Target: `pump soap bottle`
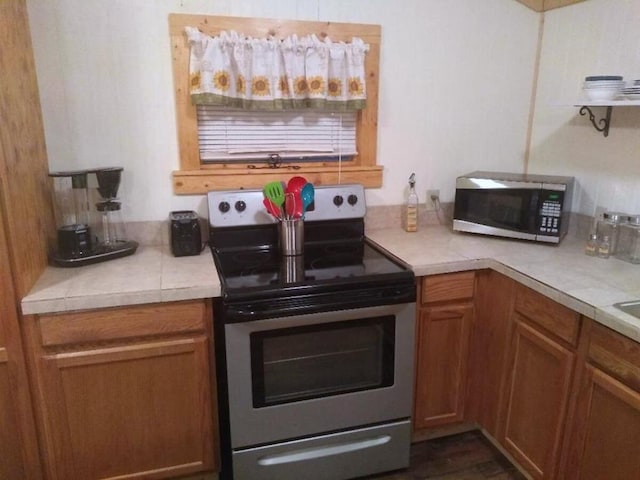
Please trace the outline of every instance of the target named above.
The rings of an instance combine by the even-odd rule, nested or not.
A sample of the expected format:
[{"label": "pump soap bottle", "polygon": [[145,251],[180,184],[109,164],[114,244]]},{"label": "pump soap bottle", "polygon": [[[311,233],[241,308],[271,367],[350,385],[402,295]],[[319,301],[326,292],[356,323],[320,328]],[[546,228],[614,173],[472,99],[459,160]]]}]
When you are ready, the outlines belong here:
[{"label": "pump soap bottle", "polygon": [[409,191],[405,207],[404,218],[405,230],[408,232],[416,232],[418,225],[418,197],[415,191],[415,173],[412,173],[409,179]]}]

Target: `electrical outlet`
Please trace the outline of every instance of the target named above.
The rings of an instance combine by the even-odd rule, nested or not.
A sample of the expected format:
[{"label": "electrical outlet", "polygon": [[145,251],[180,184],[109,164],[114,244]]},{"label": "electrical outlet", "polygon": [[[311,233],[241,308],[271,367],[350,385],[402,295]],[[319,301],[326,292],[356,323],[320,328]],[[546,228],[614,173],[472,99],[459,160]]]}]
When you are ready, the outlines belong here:
[{"label": "electrical outlet", "polygon": [[425,203],[427,211],[432,211],[436,210],[439,206],[439,189],[431,189],[426,191],[426,199]]},{"label": "electrical outlet", "polygon": [[601,218],[603,213],[607,211],[607,208],[603,206],[598,205],[595,209],[594,215],[596,219]]}]

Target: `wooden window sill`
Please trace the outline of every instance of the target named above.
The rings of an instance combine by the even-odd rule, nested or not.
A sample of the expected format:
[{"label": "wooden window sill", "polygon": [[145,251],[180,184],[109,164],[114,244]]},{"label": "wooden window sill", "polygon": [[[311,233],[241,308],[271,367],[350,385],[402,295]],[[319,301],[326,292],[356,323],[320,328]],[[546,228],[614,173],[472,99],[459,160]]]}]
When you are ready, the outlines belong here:
[{"label": "wooden window sill", "polygon": [[182,170],[173,172],[173,186],[175,194],[204,194],[211,190],[250,188],[261,188],[269,181],[287,181],[290,177],[298,175],[305,177],[308,181],[317,185],[345,183],[361,183],[367,188],[378,188],[382,186],[382,166],[375,166],[343,166],[339,173],[335,166],[328,167],[318,166],[303,166],[297,170],[284,167],[272,169],[268,168],[259,169],[237,168],[230,167],[212,170]]}]

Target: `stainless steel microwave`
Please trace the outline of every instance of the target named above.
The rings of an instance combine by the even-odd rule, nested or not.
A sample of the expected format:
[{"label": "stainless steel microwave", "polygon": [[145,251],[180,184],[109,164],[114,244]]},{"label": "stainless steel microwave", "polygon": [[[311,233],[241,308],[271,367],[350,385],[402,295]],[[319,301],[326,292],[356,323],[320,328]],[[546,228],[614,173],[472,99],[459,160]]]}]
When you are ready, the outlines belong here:
[{"label": "stainless steel microwave", "polygon": [[568,230],[574,181],[572,177],[520,174],[510,173],[477,171],[456,178],[453,230],[558,244]]}]

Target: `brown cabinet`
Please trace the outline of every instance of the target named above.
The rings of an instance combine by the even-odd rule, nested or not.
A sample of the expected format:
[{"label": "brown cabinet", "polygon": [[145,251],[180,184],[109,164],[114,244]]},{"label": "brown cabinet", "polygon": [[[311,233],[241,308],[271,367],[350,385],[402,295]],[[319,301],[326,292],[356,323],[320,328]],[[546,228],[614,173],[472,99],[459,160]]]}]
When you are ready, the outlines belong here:
[{"label": "brown cabinet", "polygon": [[26,294],[45,268],[47,260],[48,240],[53,231],[53,216],[51,211],[47,174],[48,167],[26,4],[26,0],[5,0],[0,3],[0,109],[0,230],[0,480],[38,479],[42,477],[40,466],[32,404],[22,344],[19,299]]},{"label": "brown cabinet", "polygon": [[440,275],[423,278],[421,283],[417,346],[416,387],[414,421],[414,440],[455,431],[459,427],[481,426],[534,479],[601,480],[624,480],[640,478],[640,344],[606,327],[495,271],[487,270],[475,272],[475,283],[471,273]]},{"label": "brown cabinet", "polygon": [[31,410],[31,401],[20,336],[18,317],[9,261],[9,257],[6,245],[2,211],[0,208],[0,480],[27,479],[41,478],[35,434],[35,426]]},{"label": "brown cabinet", "polygon": [[577,386],[575,411],[572,431],[567,443],[568,455],[564,478],[571,480],[626,480],[640,477],[640,345],[633,341],[601,325],[593,324],[589,339],[587,361]]},{"label": "brown cabinet", "polygon": [[420,306],[418,310],[416,379],[414,410],[414,430],[418,431],[429,428],[460,422],[464,419],[470,329],[473,315],[474,272],[469,272],[433,276],[423,278],[420,294]]},{"label": "brown cabinet", "polygon": [[580,318],[578,314],[527,288],[518,285],[516,296],[513,333],[510,348],[504,395],[505,399],[498,437],[503,446],[534,479],[555,478],[563,436],[576,358],[575,347],[568,342],[576,341]]},{"label": "brown cabinet", "polygon": [[516,282],[508,277],[492,270],[485,270],[476,273],[475,311],[473,316],[469,358],[469,369],[466,408],[468,418],[480,425],[492,436],[496,437],[501,403],[509,340],[512,326],[512,314],[515,297]]},{"label": "brown cabinet", "polygon": [[29,318],[27,331],[39,396],[38,406],[44,429],[43,439],[46,473],[50,479],[165,478],[217,469],[217,449],[214,405],[212,401],[210,303],[204,300],[42,316]]},{"label": "brown cabinet", "polygon": [[[2,454],[0,457],[0,479],[28,478],[25,472],[27,465],[23,456],[21,447],[23,436],[20,431],[19,424],[19,407],[12,388],[13,381],[12,380],[6,347],[0,347],[0,450]],[[2,340],[2,334],[0,331],[0,343]]]}]

